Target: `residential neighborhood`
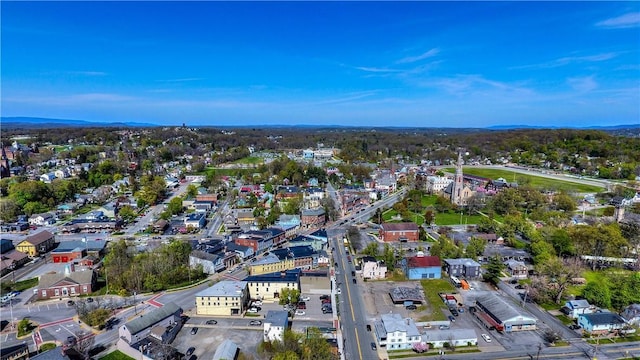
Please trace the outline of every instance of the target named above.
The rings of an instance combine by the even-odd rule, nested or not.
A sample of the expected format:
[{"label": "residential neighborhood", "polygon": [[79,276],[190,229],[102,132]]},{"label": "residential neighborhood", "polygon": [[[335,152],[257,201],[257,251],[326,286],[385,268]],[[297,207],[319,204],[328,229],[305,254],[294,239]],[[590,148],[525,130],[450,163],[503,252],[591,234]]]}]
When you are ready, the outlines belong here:
[{"label": "residential neighborhood", "polygon": [[[612,345],[637,342],[639,289],[637,232],[640,195],[618,198],[629,189],[595,185],[587,206],[581,191],[552,191],[525,183],[540,175],[534,170],[514,174],[528,175],[524,184],[465,173],[486,169],[466,163],[487,163],[457,150],[447,161],[430,160],[345,165],[340,148],[319,146],[281,153],[252,151],[256,166],[226,160],[223,164],[240,173],[227,175],[206,171],[222,153],[208,152],[198,156],[165,154],[165,162],[128,155],[122,164],[113,160],[120,153],[113,149],[84,147],[81,165],[61,154],[80,150],[59,150],[43,163],[23,166],[24,174],[2,177],[6,185],[1,201],[15,207],[13,215],[2,214],[2,309],[4,334],[11,334],[22,319],[44,317],[35,333],[65,349],[65,355],[84,350],[76,344],[90,338],[99,357],[116,350],[136,359],[177,359],[197,357],[269,359],[275,346],[289,336],[322,340],[312,344],[329,359],[351,357],[369,359],[452,354],[504,352],[515,356],[532,347],[554,354],[565,345],[587,352],[604,351],[603,338]],[[138,142],[147,130],[114,131],[120,139]],[[24,196],[71,187],[49,202]],[[70,336],[52,330],[61,323],[77,326],[79,335]],[[555,177],[558,184],[585,186]],[[40,144],[39,154],[55,145]],[[197,129],[177,129],[185,133],[197,133]],[[53,307],[60,312],[39,315]],[[147,145],[150,151],[164,151]]]}]

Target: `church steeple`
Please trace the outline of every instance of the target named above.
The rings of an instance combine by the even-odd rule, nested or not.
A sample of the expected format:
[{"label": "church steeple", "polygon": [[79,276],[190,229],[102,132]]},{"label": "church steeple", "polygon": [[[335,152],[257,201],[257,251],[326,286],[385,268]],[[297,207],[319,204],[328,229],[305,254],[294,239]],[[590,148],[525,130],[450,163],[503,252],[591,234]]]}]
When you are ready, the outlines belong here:
[{"label": "church steeple", "polygon": [[456,171],[453,185],[451,195],[451,202],[456,205],[459,206],[463,204],[463,190],[464,186],[463,179],[463,171],[462,167],[463,163],[462,154],[461,150],[458,154],[458,159],[456,165]]},{"label": "church steeple", "polygon": [[2,147],[0,163],[0,178],[10,177],[11,173],[10,172],[10,164],[7,156],[6,151],[4,146],[0,145]]}]

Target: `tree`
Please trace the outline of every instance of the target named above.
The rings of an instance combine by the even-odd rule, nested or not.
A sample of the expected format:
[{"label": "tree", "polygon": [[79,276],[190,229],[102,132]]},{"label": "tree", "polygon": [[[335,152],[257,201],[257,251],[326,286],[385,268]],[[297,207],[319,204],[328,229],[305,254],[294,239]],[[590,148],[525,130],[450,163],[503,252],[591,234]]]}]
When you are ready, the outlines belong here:
[{"label": "tree", "polygon": [[296,289],[284,288],[280,291],[279,298],[279,303],[280,305],[291,304],[297,304],[299,301],[300,295],[300,291]]},{"label": "tree", "polygon": [[4,198],[0,200],[0,220],[6,222],[10,222],[14,221],[19,213],[19,208],[17,203],[12,199]]},{"label": "tree", "polygon": [[131,222],[137,218],[137,215],[135,211],[131,206],[127,205],[125,205],[119,209],[118,214],[122,219],[124,221],[128,223]]},{"label": "tree", "polygon": [[431,226],[435,219],[435,213],[433,209],[430,208],[426,210],[424,214],[425,222],[428,226]]},{"label": "tree", "polygon": [[611,292],[609,286],[609,284],[601,281],[591,281],[585,286],[582,291],[582,295],[590,304],[595,305],[602,308],[611,308]]},{"label": "tree", "polygon": [[496,286],[500,281],[501,276],[502,278],[502,271],[505,267],[500,258],[497,255],[490,258],[488,266],[486,271],[483,275],[484,280],[492,283]]},{"label": "tree", "polygon": [[454,258],[458,258],[462,257],[463,251],[451,241],[448,237],[444,235],[440,235],[437,242],[431,245],[430,253],[432,256],[436,256],[441,259]]},{"label": "tree", "polygon": [[186,193],[186,194],[189,198],[193,198],[197,196],[198,194],[198,190],[196,186],[192,184],[188,185]]},{"label": "tree", "polygon": [[378,244],[377,242],[371,242],[373,243],[369,243],[362,252],[363,254],[368,255],[374,257],[378,257],[379,253],[379,249]]},{"label": "tree", "polygon": [[472,237],[469,242],[465,250],[465,255],[473,259],[477,259],[481,255],[483,254],[487,243],[485,239],[477,237]]},{"label": "tree", "polygon": [[569,195],[562,192],[554,195],[553,199],[552,204],[555,208],[555,209],[567,212],[571,212],[576,210],[577,206],[576,205],[576,201]]},{"label": "tree", "polygon": [[167,211],[172,215],[176,215],[182,213],[183,209],[182,203],[183,199],[179,196],[175,196],[177,197],[172,198],[167,205]]},{"label": "tree", "polygon": [[537,270],[540,275],[546,277],[549,285],[544,291],[548,292],[550,297],[555,303],[559,303],[563,296],[564,292],[571,283],[572,279],[578,277],[582,273],[582,268],[579,259],[561,259],[557,257],[552,257],[544,262],[536,265]]}]

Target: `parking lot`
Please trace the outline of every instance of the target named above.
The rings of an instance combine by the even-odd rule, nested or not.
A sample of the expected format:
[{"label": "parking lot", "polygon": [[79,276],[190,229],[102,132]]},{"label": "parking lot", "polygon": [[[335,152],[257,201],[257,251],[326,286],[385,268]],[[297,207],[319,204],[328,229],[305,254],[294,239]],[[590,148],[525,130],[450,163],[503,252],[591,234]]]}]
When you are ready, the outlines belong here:
[{"label": "parking lot", "polygon": [[[241,352],[252,356],[258,358],[256,351],[258,343],[263,340],[263,326],[248,327],[249,319],[244,319],[247,327],[240,329],[235,329],[225,326],[216,326],[200,325],[196,334],[191,334],[191,330],[194,326],[186,326],[179,332],[172,345],[180,352],[184,354],[189,347],[195,347],[194,355],[200,358],[207,359],[211,358],[220,344],[227,339],[232,341],[239,346]],[[191,319],[188,324],[193,324],[193,319]],[[197,324],[199,324],[201,319],[198,319]],[[240,326],[239,320],[236,320]]]}]

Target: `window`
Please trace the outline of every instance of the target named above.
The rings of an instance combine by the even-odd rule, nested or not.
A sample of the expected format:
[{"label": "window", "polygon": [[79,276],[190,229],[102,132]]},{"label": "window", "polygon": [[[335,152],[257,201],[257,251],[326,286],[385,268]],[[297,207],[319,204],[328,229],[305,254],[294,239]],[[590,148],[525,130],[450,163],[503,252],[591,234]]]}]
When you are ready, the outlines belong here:
[{"label": "window", "polygon": [[59,289],[55,289],[55,296],[59,296],[60,294],[60,293]]},{"label": "window", "polygon": [[46,290],[42,290],[42,296],[45,297],[47,296],[47,291]]},{"label": "window", "polygon": [[88,288],[85,284],[82,288],[83,292],[87,293],[88,292]]},{"label": "window", "polygon": [[75,294],[76,293],[76,289],[75,287],[71,287],[70,290],[71,294]]}]

